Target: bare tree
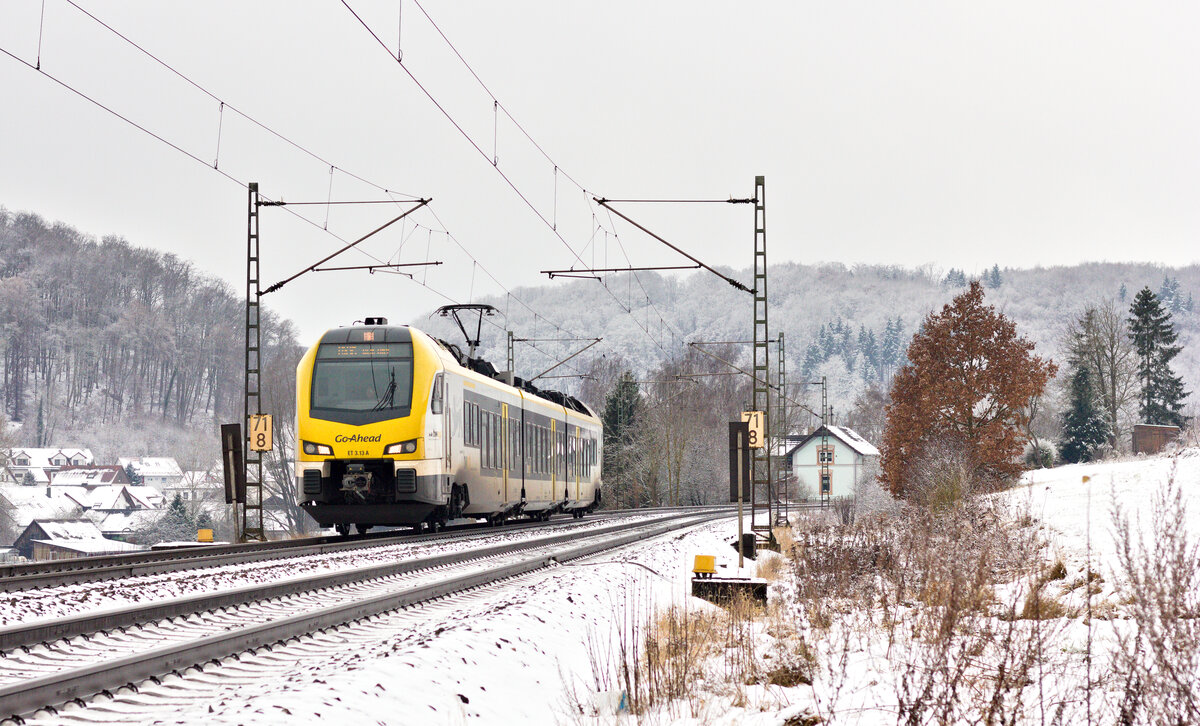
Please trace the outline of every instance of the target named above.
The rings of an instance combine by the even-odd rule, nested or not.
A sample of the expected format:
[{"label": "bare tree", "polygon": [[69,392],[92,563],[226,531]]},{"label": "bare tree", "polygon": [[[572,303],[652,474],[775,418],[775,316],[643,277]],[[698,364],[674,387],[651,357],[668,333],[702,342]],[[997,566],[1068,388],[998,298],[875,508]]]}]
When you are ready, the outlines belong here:
[{"label": "bare tree", "polygon": [[306,533],[315,529],[315,521],[298,505],[293,464],[296,441],[295,423],[296,419],[296,367],[305,349],[295,344],[295,335],[292,323],[269,314],[264,316],[262,402],[264,411],[273,415],[273,449],[264,455],[264,466],[275,483],[275,487],[263,496],[274,494],[283,501],[282,510],[292,533]]},{"label": "bare tree", "polygon": [[1127,331],[1124,311],[1116,300],[1110,299],[1088,306],[1080,316],[1069,325],[1064,347],[1070,351],[1070,355],[1091,370],[1099,390],[1101,407],[1111,427],[1109,444],[1114,451],[1121,449],[1121,442],[1128,439],[1133,405],[1138,396],[1137,363],[1135,353]]}]

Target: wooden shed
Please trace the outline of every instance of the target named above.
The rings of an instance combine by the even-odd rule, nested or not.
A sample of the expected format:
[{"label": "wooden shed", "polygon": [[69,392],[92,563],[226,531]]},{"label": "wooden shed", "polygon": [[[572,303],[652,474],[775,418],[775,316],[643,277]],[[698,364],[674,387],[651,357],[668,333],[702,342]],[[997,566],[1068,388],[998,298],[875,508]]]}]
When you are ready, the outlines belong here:
[{"label": "wooden shed", "polygon": [[1158,425],[1140,423],[1134,425],[1132,436],[1132,449],[1134,454],[1158,454],[1171,442],[1179,436],[1180,428],[1176,426]]}]

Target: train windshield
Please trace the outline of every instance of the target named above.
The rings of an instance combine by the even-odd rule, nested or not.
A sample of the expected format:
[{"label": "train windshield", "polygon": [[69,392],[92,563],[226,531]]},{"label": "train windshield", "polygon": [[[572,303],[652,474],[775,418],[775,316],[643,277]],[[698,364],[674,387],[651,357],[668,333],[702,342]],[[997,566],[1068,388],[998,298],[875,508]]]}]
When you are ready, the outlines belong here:
[{"label": "train windshield", "polygon": [[406,410],[411,406],[413,373],[412,347],[410,343],[385,343],[381,344],[352,343],[320,345],[314,369],[311,404],[313,408],[358,412]]}]

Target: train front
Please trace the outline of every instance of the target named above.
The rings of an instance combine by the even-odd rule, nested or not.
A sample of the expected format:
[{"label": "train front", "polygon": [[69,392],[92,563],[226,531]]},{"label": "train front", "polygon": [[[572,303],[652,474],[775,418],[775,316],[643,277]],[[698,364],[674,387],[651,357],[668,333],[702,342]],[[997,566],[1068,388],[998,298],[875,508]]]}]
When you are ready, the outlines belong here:
[{"label": "train front", "polygon": [[426,520],[446,498],[443,492],[442,416],[430,415],[431,408],[441,413],[440,363],[427,338],[403,326],[388,326],[383,319],[367,319],[368,325],[329,330],[306,354],[297,367],[297,433],[296,474],[299,502],[319,524],[346,534],[353,523],[361,532],[374,525],[415,525]]}]

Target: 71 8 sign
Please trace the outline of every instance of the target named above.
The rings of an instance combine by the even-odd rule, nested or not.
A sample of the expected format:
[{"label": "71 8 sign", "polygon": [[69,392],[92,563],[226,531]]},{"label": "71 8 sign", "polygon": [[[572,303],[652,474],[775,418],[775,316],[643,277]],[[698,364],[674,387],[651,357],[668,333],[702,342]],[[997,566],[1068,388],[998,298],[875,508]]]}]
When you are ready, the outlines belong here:
[{"label": "71 8 sign", "polygon": [[271,415],[256,414],[250,416],[250,425],[249,448],[253,451],[269,451],[273,449],[272,428],[272,419]]},{"label": "71 8 sign", "polygon": [[749,432],[749,447],[757,449],[764,447],[763,436],[763,413],[760,411],[743,411],[740,419],[748,424]]}]

